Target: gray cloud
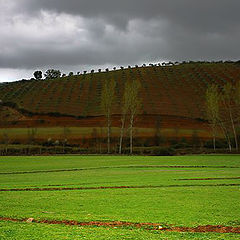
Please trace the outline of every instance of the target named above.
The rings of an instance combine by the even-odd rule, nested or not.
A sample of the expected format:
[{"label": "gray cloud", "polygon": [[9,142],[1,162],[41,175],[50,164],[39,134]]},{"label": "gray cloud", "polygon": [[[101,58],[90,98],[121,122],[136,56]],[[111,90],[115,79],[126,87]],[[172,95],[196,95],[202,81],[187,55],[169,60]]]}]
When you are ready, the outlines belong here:
[{"label": "gray cloud", "polygon": [[120,1],[108,0],[97,1],[93,0],[11,0],[0,0],[0,81],[2,81],[1,70],[6,77],[6,69],[21,69],[29,70],[39,68],[45,69],[49,66],[61,67],[62,70],[88,68],[110,65],[125,65],[146,62],[165,60],[200,60],[239,59],[238,49],[240,38],[240,17],[239,13],[240,5],[239,0],[200,0],[124,0]]},{"label": "gray cloud", "polygon": [[38,11],[41,9],[72,14],[79,15],[89,18],[101,18],[114,21],[110,23],[118,26],[127,25],[128,21],[135,18],[147,20],[157,18],[170,21],[172,23],[182,25],[187,28],[206,31],[219,31],[231,28],[239,24],[239,16],[240,2],[237,0],[188,0],[172,0],[168,1],[162,0],[121,0],[123,1],[105,0],[98,1],[94,0],[67,0],[69,1],[61,0],[25,0],[27,4],[25,5],[28,11]]}]

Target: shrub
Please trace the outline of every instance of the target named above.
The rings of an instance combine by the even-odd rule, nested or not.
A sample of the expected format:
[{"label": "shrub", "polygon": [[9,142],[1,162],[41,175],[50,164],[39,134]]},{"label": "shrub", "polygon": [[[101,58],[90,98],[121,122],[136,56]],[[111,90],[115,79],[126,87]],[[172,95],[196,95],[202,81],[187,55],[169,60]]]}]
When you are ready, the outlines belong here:
[{"label": "shrub", "polygon": [[[216,148],[221,149],[227,148],[228,147],[226,141],[224,140],[216,140],[216,144],[215,142]],[[212,149],[213,147],[213,142],[214,141],[210,140],[204,143],[204,147],[207,148]]]},{"label": "shrub", "polygon": [[185,142],[178,142],[180,143],[176,143],[175,145],[171,146],[175,149],[187,148],[191,147],[191,145]]},{"label": "shrub", "polygon": [[167,147],[159,147],[161,148],[157,148],[153,149],[152,154],[158,156],[171,156],[175,154],[175,150],[173,148]]}]

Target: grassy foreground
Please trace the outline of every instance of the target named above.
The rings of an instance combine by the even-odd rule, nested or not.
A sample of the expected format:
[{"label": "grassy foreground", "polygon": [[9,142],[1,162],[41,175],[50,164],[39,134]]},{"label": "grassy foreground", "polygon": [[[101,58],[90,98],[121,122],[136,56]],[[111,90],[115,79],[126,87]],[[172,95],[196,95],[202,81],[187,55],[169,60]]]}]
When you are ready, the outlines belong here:
[{"label": "grassy foreground", "polygon": [[0,239],[29,240],[41,240],[39,239],[50,240],[57,239],[62,240],[69,239],[73,240],[78,239],[98,239],[103,240],[107,239],[110,240],[115,239],[120,240],[125,239],[129,239],[136,240],[134,239],[144,240],[149,239],[154,240],[161,239],[170,240],[168,239],[187,240],[192,239],[197,240],[201,239],[202,240],[210,239],[215,240],[231,240],[240,239],[235,234],[203,233],[180,233],[170,232],[148,231],[143,230],[139,229],[116,229],[89,227],[81,227],[58,225],[31,224],[23,223],[12,223],[0,222]]},{"label": "grassy foreground", "polygon": [[[180,226],[193,227],[201,225],[211,225],[240,226],[239,200],[240,194],[240,156],[236,155],[214,156],[149,157],[137,156],[132,157],[122,156],[78,156],[24,157],[0,157],[0,189],[9,189],[44,188],[44,191],[16,191],[0,192],[0,217],[25,218],[56,220],[99,221],[110,221],[147,222],[158,223],[163,226]],[[21,223],[0,221],[0,239],[240,239],[240,234],[214,233],[181,233],[154,231],[122,227],[115,228],[107,227],[86,227],[42,224],[36,223]],[[116,187],[119,186],[134,186],[135,188],[122,188],[98,189],[98,187]],[[61,188],[83,188],[76,190],[58,190]]]}]

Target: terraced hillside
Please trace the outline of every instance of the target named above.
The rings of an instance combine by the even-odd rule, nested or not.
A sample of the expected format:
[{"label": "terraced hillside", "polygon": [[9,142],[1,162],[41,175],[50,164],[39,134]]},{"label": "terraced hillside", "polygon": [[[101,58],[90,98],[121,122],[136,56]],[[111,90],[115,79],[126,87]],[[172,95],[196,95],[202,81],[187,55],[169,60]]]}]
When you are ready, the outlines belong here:
[{"label": "terraced hillside", "polygon": [[[101,93],[104,80],[114,79],[116,82],[116,86],[113,123],[113,135],[118,136],[120,124],[121,104],[124,86],[127,79],[138,79],[142,86],[140,96],[142,104],[142,108],[135,125],[138,128],[136,136],[141,137],[152,137],[158,135],[158,129],[160,128],[165,137],[192,138],[197,134],[200,139],[209,139],[211,136],[208,125],[205,120],[205,92],[209,83],[216,83],[221,86],[227,82],[240,81],[240,65],[236,63],[188,63],[172,66],[159,66],[139,67],[103,72],[91,73],[78,75],[51,80],[37,80],[19,81],[11,83],[5,83],[0,85],[0,99],[5,103],[13,103],[16,109],[22,109],[34,114],[27,115],[16,119],[10,118],[0,122],[1,128],[9,123],[7,127],[15,128],[19,128],[19,137],[16,137],[16,131],[13,132],[13,138],[22,138],[26,131],[21,128],[38,127],[41,133],[41,128],[68,127],[76,127],[81,128],[81,130],[71,129],[76,134],[70,137],[77,143],[83,136],[90,139],[94,131],[102,136],[102,130],[105,126],[105,119],[101,110]],[[50,136],[54,139],[61,139],[62,130],[56,131],[54,128],[54,134]],[[49,136],[38,136],[42,140]],[[50,133],[53,130],[46,130]],[[82,130],[84,134],[79,134]]]},{"label": "terraced hillside", "polygon": [[17,104],[21,108],[37,113],[44,113],[57,112],[63,114],[78,116],[98,116],[102,115],[100,105],[101,91],[104,79],[116,79],[116,100],[114,110],[114,114],[120,114],[121,98],[123,91],[124,82],[128,79],[139,79],[142,85],[141,95],[142,103],[142,114],[151,114],[188,117],[193,119],[204,118],[204,96],[207,85],[214,82],[221,85],[229,81],[235,81],[240,80],[240,66],[236,64],[225,63],[199,64],[195,63],[193,64],[183,64],[176,66],[166,66],[143,67],[105,72],[84,74],[76,76],[66,77],[54,80],[28,81],[20,81],[2,85],[0,89],[0,99],[5,102],[12,102]]}]

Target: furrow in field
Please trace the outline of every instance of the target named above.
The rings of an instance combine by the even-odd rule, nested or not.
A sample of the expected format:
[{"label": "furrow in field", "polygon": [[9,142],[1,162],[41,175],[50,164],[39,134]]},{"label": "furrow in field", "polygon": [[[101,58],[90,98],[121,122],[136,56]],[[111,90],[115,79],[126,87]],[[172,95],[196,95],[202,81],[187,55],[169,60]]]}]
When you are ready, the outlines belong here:
[{"label": "furrow in field", "polygon": [[188,165],[147,165],[131,165],[126,166],[122,165],[124,166],[116,166],[112,167],[106,166],[99,167],[83,168],[64,169],[43,170],[25,171],[7,172],[0,172],[0,175],[22,174],[26,174],[43,173],[60,172],[77,171],[96,170],[106,169],[129,168],[240,168],[240,167],[236,166],[212,166],[204,165],[200,166]]},{"label": "furrow in field", "polygon": [[163,185],[153,186],[149,185],[147,186],[109,186],[89,187],[69,187],[63,188],[65,187],[44,188],[18,188],[4,189],[0,189],[0,192],[20,191],[60,191],[79,190],[91,190],[110,189],[134,189],[153,188],[161,188],[180,187],[215,187],[234,186],[240,186],[240,182],[239,184],[232,183],[230,184],[199,184],[179,185]]},{"label": "furrow in field", "polygon": [[49,219],[39,220],[31,218],[20,219],[5,217],[0,217],[1,222],[2,221],[23,222],[33,223],[54,224],[61,224],[73,226],[86,226],[109,227],[125,227],[142,228],[148,230],[170,231],[171,232],[205,232],[228,233],[235,233],[240,234],[240,227],[225,226],[219,225],[209,225],[193,227],[166,227],[161,225],[163,224],[155,223],[136,223],[132,222],[114,221],[107,222],[101,221],[80,222],[72,220],[47,220]]}]

